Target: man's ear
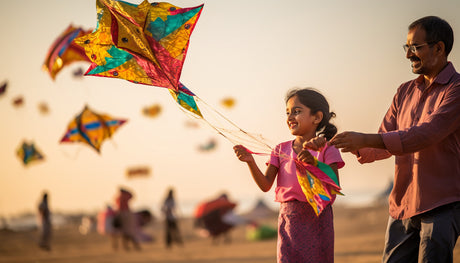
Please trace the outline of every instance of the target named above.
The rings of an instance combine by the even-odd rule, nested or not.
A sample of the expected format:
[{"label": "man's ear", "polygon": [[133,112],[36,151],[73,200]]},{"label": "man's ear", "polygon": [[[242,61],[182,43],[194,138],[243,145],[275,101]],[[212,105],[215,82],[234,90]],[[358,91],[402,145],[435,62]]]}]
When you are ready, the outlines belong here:
[{"label": "man's ear", "polygon": [[437,53],[441,54],[445,54],[445,46],[444,42],[440,41],[436,43],[434,47],[435,47]]}]

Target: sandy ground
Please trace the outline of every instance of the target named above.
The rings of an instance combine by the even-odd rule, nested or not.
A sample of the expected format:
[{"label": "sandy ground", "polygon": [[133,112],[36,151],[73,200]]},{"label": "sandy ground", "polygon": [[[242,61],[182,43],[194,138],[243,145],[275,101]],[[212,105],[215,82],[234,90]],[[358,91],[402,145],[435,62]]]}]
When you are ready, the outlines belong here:
[{"label": "sandy ground", "polygon": [[[142,243],[141,251],[119,249],[115,251],[111,247],[109,239],[94,232],[82,236],[78,231],[78,226],[74,225],[65,226],[54,230],[51,251],[42,251],[37,247],[38,231],[17,232],[7,231],[0,231],[0,262],[7,262],[12,263],[19,262],[30,263],[51,262],[80,263],[103,263],[132,262],[137,263],[158,262],[181,263],[208,263],[212,262],[229,263],[268,263],[276,262],[276,239],[261,241],[249,241],[245,238],[246,226],[239,226],[231,231],[231,243],[220,242],[214,245],[209,238],[200,237],[193,228],[193,222],[189,219],[183,219],[180,224],[185,243],[184,247],[174,247],[170,249],[166,249],[163,242],[162,222],[157,222],[147,228],[146,232],[154,235],[156,239],[153,243]],[[340,263],[350,262],[359,263],[381,262],[381,257],[385,231],[388,214],[386,206],[355,208],[335,207],[335,229],[336,233],[335,254],[335,262]],[[454,253],[454,262],[460,262],[460,247],[457,243]],[[261,223],[276,226],[276,217],[266,219]]]}]

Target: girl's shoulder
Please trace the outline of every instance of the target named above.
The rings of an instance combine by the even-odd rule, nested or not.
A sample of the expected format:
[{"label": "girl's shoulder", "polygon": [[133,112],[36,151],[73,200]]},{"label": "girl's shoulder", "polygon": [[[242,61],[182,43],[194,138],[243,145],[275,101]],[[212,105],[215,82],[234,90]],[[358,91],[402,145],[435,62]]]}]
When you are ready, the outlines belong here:
[{"label": "girl's shoulder", "polygon": [[290,151],[292,150],[292,146],[293,140],[288,141],[282,142],[277,145],[276,144],[275,151],[277,152],[281,152],[279,151],[283,152]]},{"label": "girl's shoulder", "polygon": [[342,168],[345,164],[341,156],[341,153],[339,149],[332,145],[327,145],[326,143],[326,145],[320,152],[320,156],[322,160],[322,162],[329,164],[333,163],[337,163],[338,167],[338,168]]}]

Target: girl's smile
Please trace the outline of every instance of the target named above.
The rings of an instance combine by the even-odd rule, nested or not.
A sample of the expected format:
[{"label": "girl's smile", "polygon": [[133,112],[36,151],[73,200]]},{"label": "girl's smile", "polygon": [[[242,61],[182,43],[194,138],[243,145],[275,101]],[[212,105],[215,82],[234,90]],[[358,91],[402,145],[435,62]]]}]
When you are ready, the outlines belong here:
[{"label": "girl's smile", "polygon": [[301,103],[297,96],[293,96],[293,97],[289,99],[286,105],[287,123],[289,129],[292,135],[300,136],[309,138],[309,137],[313,138],[316,134],[316,129],[319,123],[317,114],[312,114],[310,108],[306,106]]}]

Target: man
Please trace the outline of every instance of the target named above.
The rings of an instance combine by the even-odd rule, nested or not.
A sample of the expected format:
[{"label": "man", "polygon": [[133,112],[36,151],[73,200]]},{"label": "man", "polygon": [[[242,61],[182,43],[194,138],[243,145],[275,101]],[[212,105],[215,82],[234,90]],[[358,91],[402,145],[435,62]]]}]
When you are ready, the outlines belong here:
[{"label": "man", "polygon": [[453,31],[447,22],[437,17],[429,16],[413,22],[409,27],[407,42],[404,46],[406,58],[410,60],[413,73],[419,74],[418,78],[402,84],[394,97],[391,105],[382,122],[378,134],[367,134],[355,132],[344,132],[335,136],[329,143],[346,152],[353,152],[361,163],[368,163],[395,155],[395,176],[394,187],[389,198],[389,212],[390,216],[386,233],[383,262],[453,262],[453,252],[460,230],[460,75],[447,59],[453,45]]}]

